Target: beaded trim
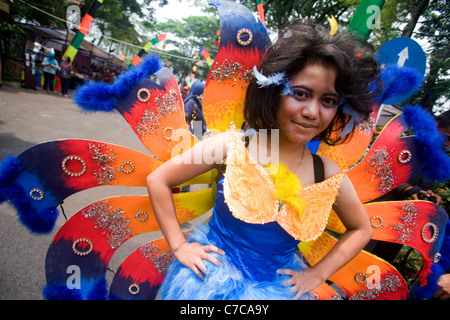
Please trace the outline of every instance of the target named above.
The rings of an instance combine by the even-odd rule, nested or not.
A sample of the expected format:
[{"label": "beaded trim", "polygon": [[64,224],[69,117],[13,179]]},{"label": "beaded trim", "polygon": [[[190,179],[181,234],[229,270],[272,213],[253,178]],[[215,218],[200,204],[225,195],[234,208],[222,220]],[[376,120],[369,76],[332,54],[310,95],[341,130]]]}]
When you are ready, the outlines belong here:
[{"label": "beaded trim", "polygon": [[[39,201],[43,199],[44,197],[44,192],[41,190],[37,188],[34,188],[30,190],[29,194],[32,199]],[[37,194],[39,195],[36,195]]]},{"label": "beaded trim", "polygon": [[[145,103],[149,101],[151,96],[150,90],[149,90],[146,88],[141,88],[137,93],[137,98],[140,102]],[[144,92],[146,93],[146,97],[144,98],[141,96],[142,92]]]},{"label": "beaded trim", "polygon": [[[439,229],[437,225],[431,222],[428,222],[422,227],[421,236],[424,242],[431,243],[435,242],[438,237],[439,233]],[[426,231],[427,231],[430,226],[432,230],[433,228],[433,235],[430,237],[432,238],[427,238]]]},{"label": "beaded trim", "polygon": [[[64,158],[61,165],[63,169],[64,172],[68,175],[72,177],[78,177],[82,175],[86,172],[86,167],[87,167],[86,163],[81,157],[73,155],[71,155]],[[82,170],[80,172],[76,173],[69,170],[66,165],[69,160],[75,160],[81,162],[82,166]]]},{"label": "beaded trim", "polygon": [[[133,163],[129,161],[124,161],[121,165],[121,171],[127,174],[132,173],[135,169],[135,167]],[[130,166],[130,169],[125,169],[126,164],[127,165]]]},{"label": "beaded trim", "polygon": [[[383,222],[384,222],[382,217],[380,216],[375,216],[371,218],[370,223],[371,221],[371,226],[374,228],[379,228],[383,226]],[[379,223],[377,224],[375,224],[375,220],[379,220]]]},{"label": "beaded trim", "polygon": [[[163,136],[166,140],[171,141],[173,139],[174,135],[174,128],[170,126],[169,126],[163,129]],[[169,130],[171,131],[171,135],[170,136],[165,133]]]},{"label": "beaded trim", "polygon": [[366,283],[368,278],[368,276],[364,273],[357,273],[354,278],[358,283]]},{"label": "beaded trim", "polygon": [[[238,43],[242,46],[247,46],[252,43],[253,38],[253,34],[250,30],[246,28],[242,28],[237,32],[236,39]],[[244,41],[242,39],[242,35],[244,34],[248,35],[248,40]]]},{"label": "beaded trim", "polygon": [[[412,155],[410,151],[408,150],[404,150],[400,152],[397,159],[400,163],[404,164],[408,162],[412,159]],[[403,156],[407,155],[406,156],[406,157]]]},{"label": "beaded trim", "polygon": [[133,295],[135,295],[139,293],[140,292],[140,288],[138,284],[136,283],[134,283],[129,286],[128,291]]},{"label": "beaded trim", "polygon": [[[93,249],[93,242],[86,238],[79,238],[73,242],[72,248],[75,254],[80,255],[78,256],[83,256],[87,255],[91,253]],[[84,242],[88,244],[89,244],[89,248],[85,251],[81,251],[76,248],[76,245],[81,242]]]},{"label": "beaded trim", "polygon": [[135,218],[139,221],[142,222],[146,221],[148,218],[148,214],[144,211],[138,211],[134,217]]}]

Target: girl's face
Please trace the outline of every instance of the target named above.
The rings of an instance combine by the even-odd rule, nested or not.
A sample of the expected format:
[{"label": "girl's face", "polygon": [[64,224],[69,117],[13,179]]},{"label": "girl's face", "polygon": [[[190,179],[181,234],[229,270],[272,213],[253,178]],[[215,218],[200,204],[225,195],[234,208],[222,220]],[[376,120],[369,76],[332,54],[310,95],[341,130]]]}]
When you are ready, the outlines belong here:
[{"label": "girl's face", "polygon": [[282,96],[280,102],[280,106],[277,112],[276,117],[281,136],[295,143],[307,143],[328,127],[336,114],[340,99],[334,85],[337,75],[337,71],[333,68],[327,67],[320,64],[308,65],[304,68],[292,78],[291,94]]}]

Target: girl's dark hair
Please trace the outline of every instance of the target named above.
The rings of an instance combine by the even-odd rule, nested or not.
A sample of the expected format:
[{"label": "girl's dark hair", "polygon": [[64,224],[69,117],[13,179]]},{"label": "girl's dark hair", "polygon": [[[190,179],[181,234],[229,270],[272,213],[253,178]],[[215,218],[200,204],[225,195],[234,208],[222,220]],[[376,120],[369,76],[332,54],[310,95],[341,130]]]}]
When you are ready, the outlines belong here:
[{"label": "girl's dark hair", "polygon": [[[277,73],[284,72],[289,81],[307,65],[318,63],[335,68],[337,72],[335,87],[339,95],[349,103],[354,112],[360,115],[362,120],[368,120],[372,111],[371,104],[380,93],[371,90],[381,90],[381,80],[379,76],[379,65],[373,57],[374,49],[363,40],[356,37],[347,32],[339,32],[332,36],[329,34],[329,30],[321,26],[308,22],[294,25],[279,32],[278,39],[267,51],[262,63],[259,68],[260,72],[267,76]],[[249,84],[245,99],[244,112],[247,126],[257,130],[277,128],[276,115],[280,102],[283,85],[274,85],[263,89],[258,86],[255,78]],[[352,134],[339,138],[339,134],[349,120],[348,116],[343,113],[342,106],[339,105],[337,113],[330,125],[318,136],[321,140],[330,145],[335,145],[345,142]]]}]

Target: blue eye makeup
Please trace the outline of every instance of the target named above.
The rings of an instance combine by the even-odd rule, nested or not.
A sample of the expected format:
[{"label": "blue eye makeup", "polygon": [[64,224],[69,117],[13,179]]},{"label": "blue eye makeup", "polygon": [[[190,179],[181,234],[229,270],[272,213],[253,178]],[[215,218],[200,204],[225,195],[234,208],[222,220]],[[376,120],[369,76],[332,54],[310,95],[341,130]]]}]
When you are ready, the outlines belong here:
[{"label": "blue eye makeup", "polygon": [[[290,83],[286,83],[282,92],[281,91],[281,95],[288,95],[299,101],[304,101],[311,98],[311,93],[307,89],[300,86],[294,86]],[[337,108],[341,103],[341,98],[333,93],[328,96],[327,98],[326,94],[321,100],[322,105],[327,108]]]}]

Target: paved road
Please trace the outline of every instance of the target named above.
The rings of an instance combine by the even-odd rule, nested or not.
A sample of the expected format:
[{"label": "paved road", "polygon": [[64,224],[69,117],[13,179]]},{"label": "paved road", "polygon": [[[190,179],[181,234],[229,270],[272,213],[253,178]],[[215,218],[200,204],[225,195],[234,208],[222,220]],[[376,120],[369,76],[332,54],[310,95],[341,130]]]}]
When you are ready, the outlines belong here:
[{"label": "paved road", "polygon": [[[56,94],[48,94],[44,92],[4,86],[0,90],[0,161],[8,154],[18,155],[33,145],[47,141],[68,138],[78,138],[91,139],[123,145],[145,153],[149,154],[123,118],[117,112],[111,113],[82,113],[70,98],[64,98]],[[6,204],[1,204],[0,212],[0,299],[42,299],[42,290],[46,283],[44,269],[46,252],[57,230],[65,221],[62,216],[58,218],[57,226],[51,234],[45,235],[33,235],[18,221],[15,211]],[[88,204],[101,198],[123,194],[146,194],[145,188],[102,187],[92,189],[86,192],[81,192],[66,199],[64,203],[65,212],[69,217]],[[113,257],[110,266],[114,271],[120,263],[131,251],[155,237],[155,234],[147,234],[136,237],[124,244]],[[112,273],[106,276],[109,281],[112,277]]]}]

